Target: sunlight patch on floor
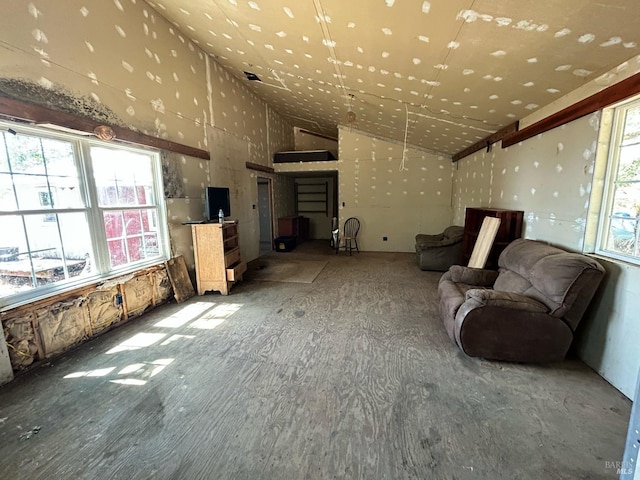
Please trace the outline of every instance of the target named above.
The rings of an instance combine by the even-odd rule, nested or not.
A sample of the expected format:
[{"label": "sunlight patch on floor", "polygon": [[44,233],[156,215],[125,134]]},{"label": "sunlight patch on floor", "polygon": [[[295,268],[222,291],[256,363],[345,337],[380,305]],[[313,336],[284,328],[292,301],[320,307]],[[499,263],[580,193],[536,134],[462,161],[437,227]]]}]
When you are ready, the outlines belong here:
[{"label": "sunlight patch on floor", "polygon": [[139,333],[128,339],[106,352],[106,354],[111,354],[144,348],[152,345],[158,342],[168,335],[167,334],[161,333]]},{"label": "sunlight patch on floor", "polygon": [[95,369],[97,370],[81,371],[72,373],[62,377],[66,379],[69,378],[92,377],[100,377],[105,376],[112,372],[117,367],[107,367],[109,368]]},{"label": "sunlight patch on floor", "polygon": [[164,346],[168,345],[173,342],[182,339],[191,339],[195,338],[195,335],[187,335],[175,334],[170,337],[161,343],[159,345]]},{"label": "sunlight patch on floor", "polygon": [[212,304],[207,302],[197,302],[195,303],[184,307],[172,315],[160,321],[154,325],[155,327],[178,328],[184,325],[199,316],[208,309],[212,308]]},{"label": "sunlight patch on floor", "polygon": [[206,329],[214,329],[225,321],[242,307],[242,304],[225,304],[223,305],[219,305],[214,308],[199,318],[189,325],[189,328]]}]

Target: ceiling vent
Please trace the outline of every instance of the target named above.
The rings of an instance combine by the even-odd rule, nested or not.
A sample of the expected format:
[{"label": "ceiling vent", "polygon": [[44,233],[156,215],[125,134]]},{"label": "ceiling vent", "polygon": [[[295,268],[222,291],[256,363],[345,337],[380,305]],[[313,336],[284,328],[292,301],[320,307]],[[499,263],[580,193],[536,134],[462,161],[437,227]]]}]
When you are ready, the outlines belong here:
[{"label": "ceiling vent", "polygon": [[244,73],[248,80],[253,81],[261,81],[261,80],[256,74],[249,72],[245,71],[242,73]]}]

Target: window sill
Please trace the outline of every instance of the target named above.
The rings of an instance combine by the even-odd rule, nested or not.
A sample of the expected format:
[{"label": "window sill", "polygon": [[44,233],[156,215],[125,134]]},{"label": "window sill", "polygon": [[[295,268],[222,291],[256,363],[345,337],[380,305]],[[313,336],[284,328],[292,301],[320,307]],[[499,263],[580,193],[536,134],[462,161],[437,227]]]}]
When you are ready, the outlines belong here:
[{"label": "window sill", "polygon": [[593,252],[584,254],[595,259],[619,265],[628,268],[636,268],[640,269],[640,264],[633,262],[623,258],[611,256],[607,254],[598,252]]}]

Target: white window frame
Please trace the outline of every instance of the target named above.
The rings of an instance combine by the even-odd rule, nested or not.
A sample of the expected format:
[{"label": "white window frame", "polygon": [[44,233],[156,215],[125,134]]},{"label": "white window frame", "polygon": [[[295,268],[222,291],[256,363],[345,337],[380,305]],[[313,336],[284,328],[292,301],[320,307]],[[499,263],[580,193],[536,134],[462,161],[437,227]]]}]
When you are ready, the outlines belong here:
[{"label": "white window frame", "polygon": [[[63,209],[1,211],[0,215],[12,215],[64,213],[82,212],[86,214],[93,252],[93,274],[80,277],[76,277],[6,296],[0,298],[0,312],[23,304],[130,273],[162,263],[169,258],[169,238],[160,155],[159,151],[149,148],[135,147],[112,142],[101,141],[91,137],[58,132],[48,128],[27,126],[6,121],[0,121],[0,132],[12,130],[20,134],[65,141],[73,144],[76,167],[80,184],[81,196],[86,207]],[[90,153],[92,146],[132,152],[149,156],[151,160],[153,183],[153,207],[141,206],[125,206],[113,208],[117,210],[136,209],[150,210],[155,209],[157,217],[156,231],[158,235],[159,255],[151,259],[145,259],[112,268],[106,238],[106,232],[103,217],[104,208],[99,207]]]},{"label": "white window frame", "polygon": [[[636,108],[640,106],[640,96],[611,107],[612,119],[608,144],[608,151],[602,198],[600,209],[595,249],[595,253],[601,256],[623,261],[629,263],[640,265],[640,256],[636,257],[607,249],[606,245],[612,220],[622,219],[614,215],[613,206],[620,153],[620,146],[622,139],[627,111],[631,108]],[[636,227],[636,246],[640,241],[640,228]],[[640,217],[625,219],[629,221],[640,222]]]}]

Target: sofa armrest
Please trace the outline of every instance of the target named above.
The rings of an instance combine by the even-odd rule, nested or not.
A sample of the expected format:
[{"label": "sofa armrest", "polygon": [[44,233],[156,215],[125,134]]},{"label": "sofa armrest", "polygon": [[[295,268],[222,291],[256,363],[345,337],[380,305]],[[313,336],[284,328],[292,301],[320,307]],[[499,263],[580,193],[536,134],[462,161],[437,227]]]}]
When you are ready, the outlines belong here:
[{"label": "sofa armrest", "polygon": [[494,283],[498,276],[498,272],[491,270],[473,268],[457,265],[452,265],[449,270],[451,282],[460,283],[485,287],[491,287]]},{"label": "sofa armrest", "polygon": [[481,289],[471,289],[466,292],[466,300],[472,300],[478,306],[494,306],[514,310],[525,311],[537,313],[544,313],[548,312],[547,306],[532,298],[521,294],[493,290]]}]

